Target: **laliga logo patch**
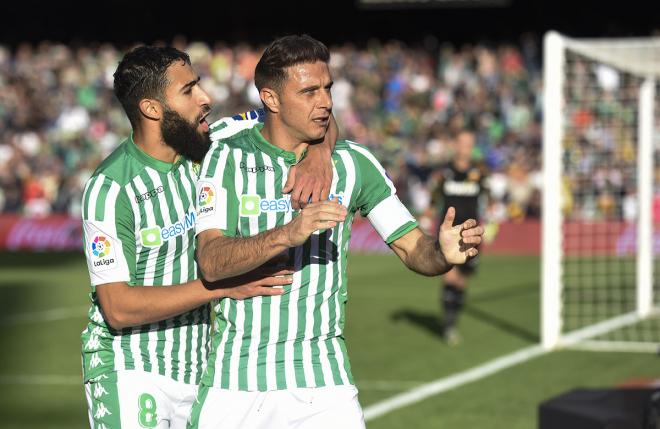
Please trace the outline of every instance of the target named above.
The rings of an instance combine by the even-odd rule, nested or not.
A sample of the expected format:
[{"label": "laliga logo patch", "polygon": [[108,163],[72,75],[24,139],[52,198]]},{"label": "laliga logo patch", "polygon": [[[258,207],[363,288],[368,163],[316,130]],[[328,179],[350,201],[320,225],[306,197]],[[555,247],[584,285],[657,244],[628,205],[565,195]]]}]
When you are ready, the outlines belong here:
[{"label": "laliga logo patch", "polygon": [[100,234],[96,234],[93,239],[90,245],[90,250],[93,257],[92,265],[93,265],[95,271],[103,271],[116,265],[116,260],[114,257],[114,247],[110,238]]},{"label": "laliga logo patch", "polygon": [[110,251],[111,244],[109,240],[105,237],[101,236],[96,236],[94,240],[91,245],[92,249],[92,253],[98,258],[101,258],[108,255]]},{"label": "laliga logo patch", "polygon": [[201,190],[199,196],[199,201],[198,201],[200,206],[204,206],[210,204],[215,194],[212,189],[208,186],[204,186]]},{"label": "laliga logo patch", "polygon": [[199,191],[197,201],[197,213],[198,217],[200,217],[211,214],[215,212],[216,206],[216,201],[218,197],[215,186],[208,182],[203,182],[199,188]]}]

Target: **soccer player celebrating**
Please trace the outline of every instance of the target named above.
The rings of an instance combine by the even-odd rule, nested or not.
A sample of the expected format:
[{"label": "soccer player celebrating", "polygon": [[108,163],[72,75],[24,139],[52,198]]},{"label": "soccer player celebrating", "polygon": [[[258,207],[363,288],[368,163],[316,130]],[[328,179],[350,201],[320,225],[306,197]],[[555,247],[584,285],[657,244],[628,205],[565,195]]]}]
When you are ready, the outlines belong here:
[{"label": "soccer player celebrating", "polygon": [[[479,219],[479,201],[485,190],[486,167],[473,161],[472,154],[475,142],[474,132],[465,129],[458,132],[454,139],[454,153],[451,161],[440,169],[437,189],[434,193],[434,200],[439,198],[442,203],[441,219],[445,217],[447,210],[452,206],[455,210],[455,223],[462,223],[469,219]],[[477,267],[477,258],[472,258],[462,265],[458,265],[443,275],[443,286],[441,292],[441,304],[443,311],[441,324],[443,337],[448,344],[455,345],[460,342],[460,337],[456,328],[459,314],[463,307],[467,285],[467,278],[475,272]]]},{"label": "soccer player celebrating", "polygon": [[[115,71],[114,90],[132,125],[133,133],[98,168],[86,185],[83,198],[84,244],[92,287],[88,326],[81,335],[84,378],[91,428],[184,428],[207,358],[211,300],[226,297],[239,300],[259,295],[274,296],[283,294],[280,287],[289,283],[288,269],[259,268],[236,278],[210,284],[198,279],[194,245],[194,230],[196,217],[195,184],[199,163],[210,146],[208,116],[210,99],[200,87],[187,55],[175,48],[138,47],[126,54]],[[319,149],[313,154],[315,171],[330,170],[329,149]],[[300,182],[318,194],[324,183],[299,172]],[[308,198],[310,191],[297,189],[293,192],[301,198]],[[233,122],[225,119],[223,126]]]},{"label": "soccer player celebrating", "polygon": [[205,279],[219,280],[249,271],[284,252],[294,266],[293,285],[282,295],[257,297],[241,301],[230,298],[222,299],[215,309],[218,330],[213,331],[212,347],[189,428],[361,428],[365,426],[343,338],[345,304],[347,300],[346,263],[352,220],[358,211],[367,218],[408,268],[425,275],[438,275],[476,255],[483,231],[472,219],[452,228],[455,212],[450,208],[437,239],[423,234],[414,219],[396,196],[396,191],[381,165],[365,147],[346,141],[338,141],[332,156],[333,178],[329,201],[313,203],[295,212],[280,190],[291,168],[306,157],[312,145],[305,143],[324,138],[332,108],[329,53],[324,44],[308,36],[287,36],[271,42],[256,67],[255,82],[267,113],[265,123],[214,143],[204,159],[196,192],[206,200],[197,208],[198,260]]}]

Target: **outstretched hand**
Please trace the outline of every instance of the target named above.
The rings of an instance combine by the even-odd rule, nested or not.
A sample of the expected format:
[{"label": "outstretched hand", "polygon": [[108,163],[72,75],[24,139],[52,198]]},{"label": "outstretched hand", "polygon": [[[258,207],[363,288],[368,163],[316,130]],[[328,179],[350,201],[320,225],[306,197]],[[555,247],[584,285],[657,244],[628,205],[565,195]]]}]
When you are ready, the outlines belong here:
[{"label": "outstretched hand", "polygon": [[470,219],[459,225],[453,226],[455,215],[455,209],[451,206],[447,211],[439,232],[438,240],[443,254],[447,262],[451,264],[463,264],[470,258],[475,257],[478,253],[477,247],[482,241],[484,231],[483,227],[479,226],[476,220]]}]

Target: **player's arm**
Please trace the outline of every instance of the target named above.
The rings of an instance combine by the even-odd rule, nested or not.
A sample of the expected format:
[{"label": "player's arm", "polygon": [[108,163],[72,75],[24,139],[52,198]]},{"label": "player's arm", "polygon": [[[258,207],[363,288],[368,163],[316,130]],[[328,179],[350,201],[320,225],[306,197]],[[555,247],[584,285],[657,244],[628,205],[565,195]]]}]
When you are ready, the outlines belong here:
[{"label": "player's arm", "polygon": [[327,132],[322,142],[309,145],[305,158],[298,164],[290,169],[286,182],[283,189],[283,193],[290,193],[292,205],[295,210],[304,207],[307,203],[327,200],[332,182],[333,174],[331,155],[335,147],[338,135],[338,128],[334,116],[331,114]]},{"label": "player's arm", "polygon": [[483,228],[473,219],[468,220],[460,225],[452,226],[455,216],[455,209],[450,207],[441,226],[437,239],[425,234],[417,227],[390,243],[391,248],[408,268],[420,274],[431,276],[442,274],[450,270],[454,264],[464,264],[468,258],[475,257],[478,253],[477,246],[482,242]]},{"label": "player's arm", "polygon": [[287,283],[287,278],[272,277],[281,273],[266,269],[252,273],[252,277],[244,279],[246,284],[233,284],[204,285],[198,280],[183,284],[165,287],[149,286],[128,286],[135,284],[136,255],[134,213],[126,189],[108,177],[99,175],[89,180],[83,199],[83,230],[85,249],[91,284],[95,289],[106,321],[111,327],[118,329],[163,320],[193,309],[215,298],[230,296],[279,294],[281,291],[268,287]]},{"label": "player's arm", "polygon": [[228,297],[235,299],[244,299],[258,296],[281,295],[284,289],[272,287],[290,284],[293,271],[287,268],[263,267],[246,275],[220,282],[210,283],[200,280],[196,280],[182,284],[163,287],[153,286],[138,287],[130,286],[125,282],[118,282],[103,284],[96,286],[96,290],[105,320],[113,329],[119,329],[161,321],[192,310],[212,300]]},{"label": "player's arm", "polygon": [[235,171],[235,166],[230,155],[232,149],[221,141],[217,141],[211,147],[204,160],[196,187],[199,201],[204,201],[198,207],[195,227],[197,238],[197,261],[204,278],[210,281],[215,281],[243,274],[264,263],[288,248],[300,245],[316,230],[334,227],[336,223],[344,220],[347,210],[336,201],[324,201],[310,204],[296,215],[292,221],[285,225],[248,237],[239,236],[238,231],[240,204],[238,193],[235,187],[235,175],[240,173]]},{"label": "player's arm", "polygon": [[483,230],[474,220],[469,220],[459,226],[451,227],[455,217],[455,212],[453,208],[449,210],[441,227],[437,239],[428,236],[419,229],[415,219],[397,197],[395,187],[376,158],[365,148],[355,144],[351,144],[362,176],[361,191],[357,199],[357,206],[369,220],[383,240],[388,244],[409,269],[425,275],[437,275],[448,271],[455,264],[464,263],[468,257],[476,256],[477,252],[476,246],[480,243]]},{"label": "player's arm", "polygon": [[201,230],[198,235],[197,258],[199,266],[204,278],[213,281],[221,280],[239,275],[249,271],[271,259],[286,249],[302,245],[314,231],[331,228],[343,221],[347,213],[345,207],[339,204],[337,200],[312,203],[308,205],[288,224],[261,233],[250,237],[232,237],[225,235],[221,229],[213,228]]}]

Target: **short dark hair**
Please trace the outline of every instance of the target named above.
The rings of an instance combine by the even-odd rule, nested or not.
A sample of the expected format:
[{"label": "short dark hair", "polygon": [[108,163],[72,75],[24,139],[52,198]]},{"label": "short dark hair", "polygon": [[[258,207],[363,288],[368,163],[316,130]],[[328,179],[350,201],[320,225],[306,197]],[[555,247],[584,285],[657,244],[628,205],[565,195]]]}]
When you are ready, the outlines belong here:
[{"label": "short dark hair", "polygon": [[164,102],[164,93],[168,83],[167,74],[168,67],[176,61],[182,61],[186,64],[191,65],[189,55],[172,47],[139,46],[126,53],[120,62],[114,74],[114,92],[125,111],[134,129],[138,126],[140,117],[139,108],[139,102],[146,98],[156,99]]},{"label": "short dark hair", "polygon": [[289,35],[277,39],[270,44],[265,50],[255,69],[255,85],[259,91],[265,87],[270,87],[276,90],[280,90],[283,82],[287,77],[285,69],[291,66],[304,63],[312,63],[318,61],[329,63],[330,55],[328,48],[321,42],[307,35]]}]

